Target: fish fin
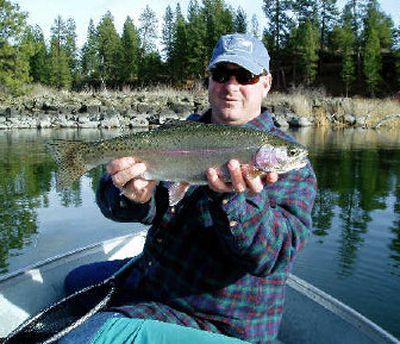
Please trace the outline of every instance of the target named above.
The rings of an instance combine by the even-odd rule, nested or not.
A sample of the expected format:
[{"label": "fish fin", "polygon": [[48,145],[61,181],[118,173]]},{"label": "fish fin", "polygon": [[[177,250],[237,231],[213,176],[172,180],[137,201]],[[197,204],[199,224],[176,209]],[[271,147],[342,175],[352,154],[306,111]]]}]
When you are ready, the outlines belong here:
[{"label": "fish fin", "polygon": [[85,145],[86,144],[82,142],[56,139],[58,140],[53,140],[46,143],[46,148],[57,164],[58,168],[56,175],[56,187],[57,191],[61,191],[61,190],[71,186],[73,182],[86,173],[89,169],[82,155]]},{"label": "fish fin", "polygon": [[249,171],[248,171],[246,176],[251,179],[253,179],[259,176],[261,177],[261,176],[265,175],[265,172],[259,169],[255,168],[250,168]]},{"label": "fish fin", "polygon": [[189,183],[185,182],[181,182],[177,183],[173,183],[168,189],[169,199],[169,204],[170,206],[174,206],[181,201],[184,197],[190,185]]}]

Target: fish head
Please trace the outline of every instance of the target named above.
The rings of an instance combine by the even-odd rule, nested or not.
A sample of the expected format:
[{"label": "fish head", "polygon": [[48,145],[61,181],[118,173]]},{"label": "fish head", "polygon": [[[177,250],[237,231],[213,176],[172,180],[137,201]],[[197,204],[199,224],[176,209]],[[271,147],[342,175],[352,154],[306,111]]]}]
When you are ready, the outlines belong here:
[{"label": "fish head", "polygon": [[299,169],[303,167],[308,163],[306,158],[308,154],[306,148],[299,144],[287,142],[286,143],[278,146],[266,145],[261,146],[255,155],[254,164],[255,168],[263,172],[285,173],[289,171]]}]

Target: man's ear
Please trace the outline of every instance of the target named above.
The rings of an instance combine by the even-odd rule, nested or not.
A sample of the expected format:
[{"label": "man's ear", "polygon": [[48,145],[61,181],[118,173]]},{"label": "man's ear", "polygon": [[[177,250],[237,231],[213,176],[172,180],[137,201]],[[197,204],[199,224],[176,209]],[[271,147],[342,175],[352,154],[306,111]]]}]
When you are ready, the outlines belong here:
[{"label": "man's ear", "polygon": [[263,96],[266,97],[271,87],[272,83],[272,78],[271,74],[267,74],[269,75],[264,76],[264,85]]}]

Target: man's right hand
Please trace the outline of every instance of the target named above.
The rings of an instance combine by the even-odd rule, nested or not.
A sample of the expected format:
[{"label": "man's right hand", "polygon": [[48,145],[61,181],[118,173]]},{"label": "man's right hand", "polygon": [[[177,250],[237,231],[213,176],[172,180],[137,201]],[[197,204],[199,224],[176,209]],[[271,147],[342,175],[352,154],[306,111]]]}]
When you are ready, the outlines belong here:
[{"label": "man's right hand", "polygon": [[125,157],[123,158],[117,159],[110,161],[107,165],[107,172],[111,175],[113,183],[120,190],[123,195],[132,201],[139,203],[145,203],[150,200],[157,182],[153,180],[147,180],[143,178],[143,175],[146,170],[146,165],[142,162],[136,160],[132,157]]}]

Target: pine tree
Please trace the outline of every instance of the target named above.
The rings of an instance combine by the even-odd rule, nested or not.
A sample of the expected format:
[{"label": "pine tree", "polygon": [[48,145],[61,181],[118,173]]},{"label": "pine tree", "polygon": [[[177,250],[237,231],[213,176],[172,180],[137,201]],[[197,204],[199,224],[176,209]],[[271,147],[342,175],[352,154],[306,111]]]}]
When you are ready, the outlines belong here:
[{"label": "pine tree", "polygon": [[0,83],[0,89],[17,94],[21,93],[24,85],[30,81],[29,70],[29,62],[31,51],[27,46],[21,45],[26,24],[26,14],[21,12],[18,5],[6,0],[1,0],[0,3]]},{"label": "pine tree", "polygon": [[344,83],[345,87],[345,93],[347,98],[351,86],[355,79],[355,70],[354,49],[356,42],[356,36],[352,28],[352,15],[350,7],[347,4],[344,8],[343,15],[341,20],[343,25],[339,26],[336,26],[333,31],[332,38],[334,46],[336,46],[341,55],[342,59],[342,66],[340,74],[341,78]]},{"label": "pine tree", "polygon": [[66,48],[67,36],[66,25],[64,21],[60,15],[55,19],[53,26],[51,28],[51,33],[52,33],[50,42],[49,63],[49,84],[58,88],[70,88],[72,84],[72,74],[70,68],[70,57]]},{"label": "pine tree", "polygon": [[337,0],[318,0],[319,4],[320,31],[320,48],[321,52],[324,51],[327,44],[328,33],[332,30],[333,26],[337,19],[338,13],[337,4]]},{"label": "pine tree", "polygon": [[43,84],[47,84],[49,77],[48,60],[47,62],[48,55],[44,37],[43,33],[41,29],[37,24],[33,27],[28,27],[25,34],[25,40],[28,40],[32,46],[32,53],[29,60],[30,71],[30,75],[33,82],[37,82]]},{"label": "pine tree", "polygon": [[290,17],[289,11],[292,5],[291,1],[285,0],[264,0],[263,5],[263,10],[268,20],[269,24],[263,34],[263,40],[268,48],[271,56],[271,70],[274,75],[275,83],[278,88],[286,88],[286,79],[283,67],[283,61],[285,61],[284,54],[284,50],[288,44],[290,30],[293,26],[293,22]]},{"label": "pine tree", "polygon": [[174,14],[172,10],[171,6],[168,5],[165,12],[164,19],[164,23],[162,29],[162,41],[163,47],[164,45],[163,51],[167,65],[171,59],[172,55],[174,39],[175,29],[175,25]]},{"label": "pine tree", "polygon": [[190,0],[188,7],[187,38],[188,36],[188,54],[187,65],[188,75],[190,79],[201,78],[204,76],[209,56],[208,55],[208,50],[205,44],[206,40],[206,24],[204,14],[196,0]]},{"label": "pine tree", "polygon": [[394,35],[395,57],[396,79],[397,83],[397,89],[400,89],[400,24],[397,29],[394,31]]},{"label": "pine tree", "polygon": [[369,0],[366,9],[366,14],[364,18],[364,30],[363,34],[364,42],[364,55],[363,59],[364,65],[364,75],[370,95],[375,96],[382,79],[380,74],[382,69],[382,53],[383,49],[392,49],[393,39],[392,33],[393,31],[393,22],[384,13],[380,11],[378,0]]},{"label": "pine tree", "polygon": [[303,80],[306,85],[311,85],[314,81],[316,77],[317,73],[318,61],[319,35],[318,30],[311,20],[306,20],[305,22],[300,24],[297,31],[297,49],[299,58],[300,68],[301,66]]},{"label": "pine tree", "polygon": [[250,32],[253,36],[258,37],[259,37],[259,22],[257,17],[254,13],[251,19],[251,27]]},{"label": "pine tree", "polygon": [[314,0],[292,0],[288,2],[292,3],[291,4],[291,9],[294,13],[297,19],[298,24],[299,23],[305,23],[306,21],[310,21],[314,23],[315,24],[319,22],[319,12],[318,1]]},{"label": "pine tree", "polygon": [[141,14],[139,18],[140,25],[139,29],[140,39],[142,45],[141,48],[144,55],[148,54],[156,50],[157,31],[158,21],[155,12],[147,4],[145,8]]},{"label": "pine tree", "polygon": [[81,71],[84,84],[85,83],[93,85],[100,85],[100,65],[99,42],[96,28],[92,19],[90,19],[87,35],[87,39],[83,46],[81,53]]},{"label": "pine tree", "polygon": [[173,45],[171,59],[171,64],[173,77],[177,83],[181,83],[188,78],[188,73],[187,69],[188,61],[188,43],[187,30],[185,20],[181,12],[180,4],[178,3],[175,14],[176,22],[174,26],[175,30],[173,37]]},{"label": "pine tree", "polygon": [[128,16],[124,24],[123,29],[122,37],[121,37],[123,53],[123,61],[121,69],[121,78],[123,82],[128,83],[135,83],[138,77],[139,61],[139,50],[140,44],[139,39],[139,35],[138,31],[135,26],[132,19]]},{"label": "pine tree", "polygon": [[76,42],[77,37],[76,30],[76,24],[73,18],[68,18],[65,24],[65,41],[64,46],[65,52],[68,58],[68,63],[72,78],[73,82],[76,82],[78,75],[78,52]]},{"label": "pine tree", "polygon": [[247,18],[246,14],[243,9],[239,6],[236,12],[236,14],[234,20],[234,31],[237,32],[242,33],[246,33],[247,31]]},{"label": "pine tree", "polygon": [[378,33],[375,29],[371,28],[366,39],[364,50],[364,60],[363,58],[364,66],[364,73],[367,85],[368,90],[370,95],[374,97],[381,80],[380,72],[382,67],[381,50]]},{"label": "pine tree", "polygon": [[97,27],[98,46],[100,62],[100,76],[102,84],[103,85],[114,87],[118,85],[120,78],[121,63],[123,54],[121,42],[120,38],[115,28],[112,14],[108,11],[102,18]]},{"label": "pine tree", "polygon": [[234,15],[231,10],[227,8],[223,0],[203,0],[203,11],[206,24],[206,30],[205,45],[207,48],[207,55],[211,56],[213,48],[220,37],[222,35],[234,32],[234,28],[233,19]]}]

